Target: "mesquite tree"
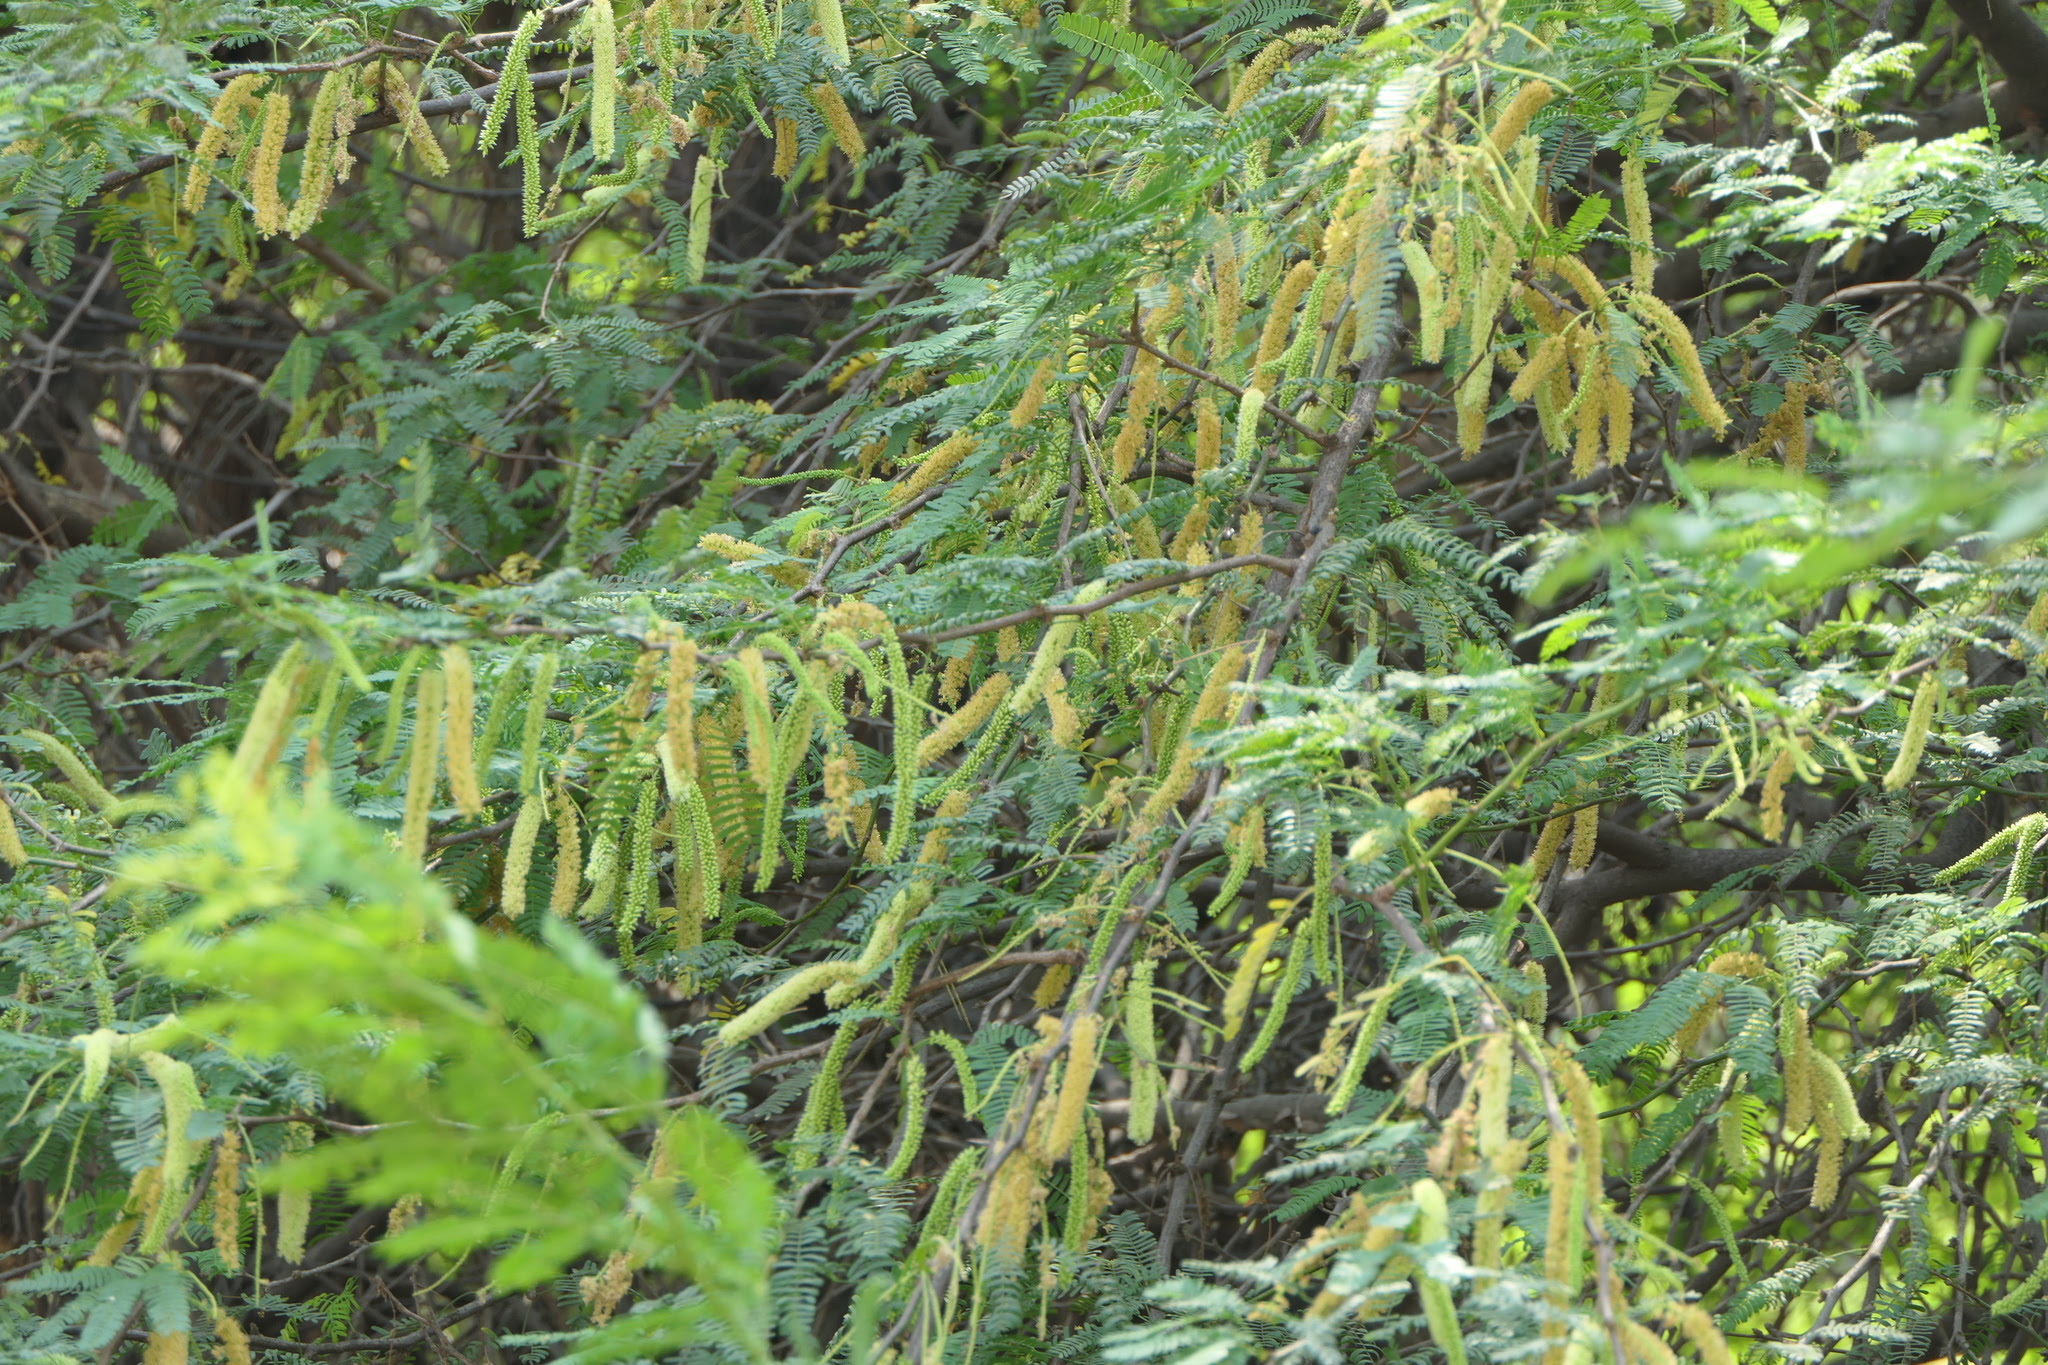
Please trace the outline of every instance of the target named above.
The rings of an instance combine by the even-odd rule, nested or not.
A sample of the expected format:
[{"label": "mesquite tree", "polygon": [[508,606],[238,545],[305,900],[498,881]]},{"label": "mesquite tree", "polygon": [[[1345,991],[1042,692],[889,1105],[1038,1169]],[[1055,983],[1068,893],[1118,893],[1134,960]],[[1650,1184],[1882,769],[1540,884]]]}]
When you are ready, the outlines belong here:
[{"label": "mesquite tree", "polygon": [[2017,0],[1830,5],[1753,0],[1238,0],[1234,3],[575,0],[557,4],[14,4],[0,28],[0,530],[8,539],[0,764],[0,1038],[7,1360],[910,1361],[1536,1360],[1546,1364],[2026,1358],[2046,1341],[2042,842],[2048,834],[2048,496],[2037,360],[2048,38]]}]

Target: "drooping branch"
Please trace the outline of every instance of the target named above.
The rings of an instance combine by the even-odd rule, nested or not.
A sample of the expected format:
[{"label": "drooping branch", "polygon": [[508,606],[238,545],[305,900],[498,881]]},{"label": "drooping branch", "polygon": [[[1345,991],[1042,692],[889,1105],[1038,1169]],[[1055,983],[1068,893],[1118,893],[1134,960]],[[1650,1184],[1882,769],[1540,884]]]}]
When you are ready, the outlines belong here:
[{"label": "drooping branch", "polygon": [[[1701,848],[1669,843],[1618,823],[1600,822],[1598,848],[1618,860],[1623,866],[1592,871],[1559,885],[1551,919],[1559,941],[1568,952],[1585,947],[1602,920],[1598,911],[1614,904],[1685,891],[1705,891],[1749,871],[1768,879],[1770,868],[1796,859],[1799,848]],[[1901,860],[1896,885],[1907,891],[1930,889],[1931,874],[1959,860],[1991,833],[1983,808],[1972,806],[1951,816],[1933,850],[1922,856]],[[1845,856],[1813,866],[1777,883],[1781,890],[1839,892],[1873,886],[1877,876]]]}]

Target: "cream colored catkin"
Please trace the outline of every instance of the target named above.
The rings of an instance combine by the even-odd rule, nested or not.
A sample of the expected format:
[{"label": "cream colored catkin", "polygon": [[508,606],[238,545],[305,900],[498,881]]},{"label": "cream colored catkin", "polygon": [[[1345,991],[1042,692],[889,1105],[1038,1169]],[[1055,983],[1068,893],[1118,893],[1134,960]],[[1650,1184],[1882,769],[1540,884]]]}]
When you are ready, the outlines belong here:
[{"label": "cream colored catkin", "polygon": [[1601,422],[1610,397],[1608,383],[1609,373],[1604,355],[1594,348],[1585,358],[1579,390],[1574,399],[1575,435],[1572,466],[1574,478],[1585,478],[1597,468],[1601,450]]},{"label": "cream colored catkin", "polygon": [[1767,769],[1759,801],[1759,824],[1765,839],[1774,843],[1782,841],[1786,826],[1785,800],[1786,786],[1794,771],[1795,751],[1790,741],[1780,748]]},{"label": "cream colored catkin", "polygon": [[963,706],[938,724],[920,741],[917,752],[918,766],[923,767],[964,741],[981,727],[1011,692],[1012,682],[1008,673],[992,673]]},{"label": "cream colored catkin", "polygon": [[1833,1058],[1815,1048],[1811,1053],[1812,1071],[1815,1090],[1814,1100],[1817,1116],[1824,1107],[1831,1123],[1843,1138],[1859,1141],[1869,1136],[1871,1129],[1858,1109],[1853,1089],[1845,1074]]},{"label": "cream colored catkin", "polygon": [[616,116],[619,88],[617,25],[612,0],[589,0],[592,48],[592,90],[590,110],[591,148],[596,162],[611,162],[616,156]]},{"label": "cream colored catkin", "polygon": [[1131,477],[1138,456],[1145,446],[1151,413],[1160,395],[1162,361],[1155,352],[1144,350],[1139,352],[1133,364],[1131,385],[1124,418],[1111,451],[1111,466],[1115,482],[1123,483]]},{"label": "cream colored catkin", "polygon": [[1429,365],[1442,361],[1446,338],[1445,293],[1442,275],[1426,248],[1414,238],[1404,238],[1399,245],[1399,252],[1408,269],[1417,294],[1418,314],[1418,336],[1417,359]]},{"label": "cream colored catkin", "polygon": [[402,130],[402,142],[411,146],[419,159],[420,166],[431,175],[439,176],[449,173],[449,163],[420,107],[416,94],[401,72],[388,62],[379,65],[385,99],[397,117]]},{"label": "cream colored catkin", "polygon": [[1273,40],[1263,48],[1248,66],[1234,86],[1225,111],[1225,118],[1233,118],[1253,99],[1257,97],[1285,63],[1294,45],[1293,38],[1284,36]]},{"label": "cream colored catkin", "polygon": [[1626,1357],[1625,1365],[1679,1365],[1677,1356],[1661,1337],[1632,1318],[1622,1317],[1617,1324]]},{"label": "cream colored catkin", "polygon": [[[1562,1306],[1579,1289],[1579,1239],[1573,1235],[1582,1222],[1581,1183],[1577,1175],[1577,1139],[1568,1121],[1561,1123],[1554,1119],[1550,1125],[1546,1150],[1548,1161],[1546,1184],[1549,1192],[1543,1277],[1552,1287],[1548,1294],[1552,1306]],[[1546,1319],[1541,1333],[1550,1344],[1545,1347],[1544,1365],[1560,1365],[1566,1356],[1563,1342],[1566,1326],[1561,1314]]]},{"label": "cream colored catkin", "polygon": [[1597,848],[1600,807],[1595,804],[1581,808],[1572,816],[1571,845],[1567,871],[1580,872],[1589,867]]},{"label": "cream colored catkin", "polygon": [[[699,538],[697,548],[715,554],[733,564],[746,564],[771,554],[767,548],[750,541],[742,540],[720,533],[709,533]],[[797,565],[785,561],[767,566],[768,574],[790,587],[803,587],[808,577]]]},{"label": "cream colored catkin", "polygon": [[1258,387],[1250,387],[1241,395],[1236,422],[1233,460],[1241,465],[1249,460],[1256,444],[1258,422],[1267,400],[1267,393]]},{"label": "cream colored catkin", "polygon": [[1518,401],[1526,401],[1533,397],[1567,357],[1569,348],[1564,334],[1546,336],[1536,347],[1525,366],[1516,376],[1509,387],[1509,395]]},{"label": "cream colored catkin", "polygon": [[955,433],[926,453],[909,476],[892,487],[889,493],[890,500],[899,506],[912,500],[944,480],[976,450],[979,440],[972,432],[963,430]]},{"label": "cream colored catkin", "polygon": [[252,1365],[251,1345],[245,1331],[233,1317],[223,1311],[217,1313],[213,1320],[213,1327],[225,1365]]},{"label": "cream colored catkin", "polygon": [[458,644],[447,646],[441,651],[442,673],[445,680],[445,762],[452,796],[463,815],[474,817],[483,814],[484,806],[475,764],[474,743],[475,683],[472,663],[466,648]]},{"label": "cream colored catkin", "polygon": [[241,1262],[240,1232],[241,1220],[241,1191],[240,1178],[243,1150],[241,1130],[235,1123],[229,1121],[217,1145],[211,1188],[212,1207],[211,1232],[214,1249],[230,1274],[238,1273]]},{"label": "cream colored catkin", "polygon": [[1212,364],[1221,369],[1229,366],[1236,344],[1236,333],[1242,313],[1242,285],[1233,237],[1226,224],[1226,229],[1216,244],[1212,257],[1212,267],[1216,282],[1215,299],[1211,316],[1211,332]]},{"label": "cream colored catkin", "polygon": [[544,18],[543,10],[528,10],[522,17],[509,46],[492,101],[476,143],[478,151],[488,150],[494,146],[513,107],[516,92],[525,91],[530,96],[528,73],[532,44]]},{"label": "cream colored catkin", "polygon": [[[685,637],[671,639],[668,644],[667,693],[664,715],[664,736],[672,760],[681,773],[693,773],[697,766],[694,732],[694,694],[699,663],[697,642]],[[679,793],[671,793],[672,799],[679,799]]]},{"label": "cream colored catkin", "polygon": [[1253,932],[1224,995],[1222,1033],[1225,1040],[1233,1039],[1240,1030],[1275,940],[1285,923],[1282,917],[1257,927]]},{"label": "cream colored catkin", "polygon": [[1630,306],[1659,333],[1686,386],[1688,397],[1696,412],[1718,438],[1726,431],[1732,420],[1713,392],[1700,354],[1684,324],[1666,304],[1652,293],[1636,291],[1629,296]]},{"label": "cream colored catkin", "polygon": [[1570,283],[1590,311],[1597,315],[1611,306],[1611,298],[1605,287],[1582,258],[1575,254],[1547,259],[1549,266]]},{"label": "cream colored catkin", "polygon": [[772,171],[776,178],[786,182],[795,170],[801,149],[799,126],[795,120],[783,115],[777,115],[773,122],[774,156]]},{"label": "cream colored catkin", "polygon": [[508,843],[500,889],[500,913],[515,922],[524,915],[527,901],[527,882],[531,867],[533,851],[545,813],[546,799],[538,793],[529,793],[523,800],[516,816]]},{"label": "cream colored catkin", "polygon": [[857,124],[840,91],[829,82],[820,82],[813,85],[810,92],[814,105],[826,124],[834,142],[849,161],[857,165],[865,159],[868,151]]},{"label": "cream colored catkin", "polygon": [[[1254,378],[1263,381],[1269,369],[1276,369],[1280,360],[1294,320],[1295,311],[1315,280],[1318,269],[1313,261],[1305,259],[1293,265],[1274,295],[1260,342],[1254,367]],[[1313,325],[1310,320],[1304,320],[1303,326]]]},{"label": "cream colored catkin", "polygon": [[[1447,1365],[1467,1365],[1467,1350],[1458,1321],[1456,1308],[1449,1286],[1432,1275],[1417,1275],[1415,1283],[1431,1336],[1446,1356]],[[1411,1198],[1419,1210],[1412,1234],[1418,1243],[1426,1244],[1442,1240],[1448,1233],[1448,1200],[1441,1186],[1433,1179],[1423,1178],[1411,1186]]]},{"label": "cream colored catkin", "polygon": [[1307,966],[1311,952],[1322,940],[1321,926],[1315,918],[1303,922],[1296,930],[1286,959],[1275,983],[1264,1021],[1257,1035],[1241,1056],[1238,1066],[1240,1072],[1249,1071],[1261,1061],[1277,1039]]},{"label": "cream colored catkin", "polygon": [[0,795],[0,860],[4,860],[10,868],[19,869],[26,865],[30,856],[21,839],[9,801],[4,795]]},{"label": "cream colored catkin", "polygon": [[1783,1116],[1784,1131],[1789,1138],[1802,1133],[1811,1124],[1814,1110],[1814,1079],[1809,1025],[1806,1011],[1788,1001],[1782,1009],[1779,1044],[1783,1073],[1784,1111]]},{"label": "cream colored catkin", "polygon": [[971,641],[968,652],[948,657],[944,665],[939,693],[939,703],[950,709],[957,709],[964,695],[981,642],[980,636]]},{"label": "cream colored catkin", "polygon": [[1584,1207],[1593,1209],[1604,1196],[1603,1151],[1598,1102],[1588,1074],[1574,1059],[1560,1058],[1557,1069],[1569,1099],[1578,1142],[1577,1164]]},{"label": "cream colored catkin", "polygon": [[1219,467],[1222,457],[1222,425],[1220,416],[1213,397],[1205,390],[1196,402],[1195,471],[1197,475]]},{"label": "cream colored catkin", "polygon": [[1034,654],[1031,666],[1010,696],[1010,708],[1019,716],[1027,714],[1045,690],[1049,674],[1059,667],[1077,632],[1080,617],[1070,614],[1064,614],[1055,618],[1047,627]]},{"label": "cream colored catkin", "polygon": [[343,103],[353,99],[354,67],[341,66],[325,73],[312,103],[302,168],[296,197],[287,219],[286,234],[295,237],[306,233],[315,223],[326,206],[335,178],[334,148],[338,119]]},{"label": "cream colored catkin", "polygon": [[141,1365],[186,1365],[189,1358],[189,1333],[184,1331],[161,1332],[153,1331],[147,1332]]},{"label": "cream colored catkin", "polygon": [[1515,1176],[1527,1160],[1527,1142],[1510,1136],[1509,1109],[1514,1070],[1513,1039],[1503,1029],[1486,1036],[1477,1062],[1479,1098],[1475,1136],[1478,1152],[1484,1163],[1474,1236],[1473,1264],[1485,1269],[1498,1270],[1502,1266],[1505,1219]]},{"label": "cream colored catkin", "polygon": [[89,766],[65,743],[49,733],[34,729],[25,729],[22,734],[36,743],[51,762],[62,774],[79,796],[96,810],[104,813],[118,804],[118,798],[100,782]]},{"label": "cream colored catkin", "polygon": [[[278,1220],[276,1239],[276,1253],[292,1265],[304,1260],[312,1206],[313,1190],[306,1186],[289,1186],[279,1191],[276,1199]],[[313,1144],[313,1134],[310,1125],[294,1122],[285,1125],[285,1151],[295,1153],[307,1151]]]},{"label": "cream colored catkin", "polygon": [[814,11],[820,31],[821,41],[831,61],[841,67],[849,66],[851,60],[845,20],[840,0],[814,0]]},{"label": "cream colored catkin", "polygon": [[552,651],[541,656],[527,701],[521,748],[519,790],[523,793],[538,791],[540,750],[548,718],[549,703],[552,699],[553,685],[560,663],[560,655]]},{"label": "cream colored catkin", "polygon": [[1047,398],[1050,382],[1058,371],[1056,357],[1048,356],[1041,359],[1033,371],[1023,391],[1008,417],[1008,425],[1014,430],[1024,430],[1036,418]]},{"label": "cream colored catkin", "polygon": [[287,215],[279,185],[284,147],[290,120],[290,99],[284,92],[271,91],[264,98],[264,118],[257,150],[249,164],[248,183],[252,200],[254,225],[260,236],[269,237],[285,231]]},{"label": "cream colored catkin", "polygon": [[699,154],[694,170],[689,208],[689,226],[686,247],[686,268],[683,283],[688,287],[702,282],[708,258],[712,203],[717,175],[721,167],[707,151]]},{"label": "cream colored catkin", "polygon": [[445,682],[442,672],[432,671],[420,676],[415,695],[415,718],[400,841],[400,852],[415,861],[425,856],[429,824],[436,790],[445,688]]},{"label": "cream colored catkin", "polygon": [[1469,369],[1459,384],[1454,400],[1458,438],[1461,451],[1469,456],[1478,454],[1483,444],[1486,418],[1490,403],[1493,360],[1483,355]]},{"label": "cream colored catkin", "polygon": [[1045,699],[1051,723],[1050,732],[1055,744],[1064,749],[1078,748],[1085,729],[1085,723],[1078,709],[1073,705],[1064,673],[1057,669],[1047,676]]},{"label": "cream colored catkin", "polygon": [[[1196,502],[1182,522],[1167,550],[1168,556],[1182,563],[1195,564],[1208,562],[1209,553],[1204,541],[1210,525],[1212,505],[1208,497],[1198,495]],[[1194,585],[1189,585],[1184,591],[1191,591]]]},{"label": "cream colored catkin", "polygon": [[1245,666],[1246,656],[1240,647],[1232,644],[1220,654],[1182,729],[1176,748],[1158,787],[1142,809],[1138,824],[1144,828],[1155,827],[1187,794],[1194,782],[1196,753],[1192,740],[1194,728],[1221,718],[1228,704],[1231,689]]},{"label": "cream colored catkin", "polygon": [[900,1096],[898,1112],[904,1116],[902,1130],[896,1153],[881,1177],[886,1184],[900,1181],[908,1174],[921,1146],[926,1116],[926,1069],[921,1055],[914,1048],[905,1056],[900,1072]]},{"label": "cream colored catkin", "polygon": [[1625,466],[1632,446],[1634,413],[1634,389],[1619,378],[1610,367],[1606,374],[1604,414],[1607,430],[1606,462],[1617,469]]},{"label": "cream colored catkin", "polygon": [[203,1104],[192,1067],[159,1051],[145,1051],[139,1059],[160,1091],[163,1141],[160,1165],[162,1195],[146,1226],[139,1249],[144,1254],[155,1254],[178,1229],[172,1225],[185,1203],[195,1160],[204,1143],[189,1137],[189,1122]]},{"label": "cream colored catkin", "polygon": [[751,1039],[791,1012],[810,997],[840,982],[854,979],[860,970],[853,961],[835,960],[811,964],[792,973],[751,1007],[725,1024],[719,1031],[718,1038],[722,1045],[730,1047]]},{"label": "cream colored catkin", "polygon": [[352,68],[348,79],[341,89],[334,111],[330,149],[332,182],[336,184],[346,183],[355,165],[354,151],[348,144],[362,110],[362,92],[359,87],[359,73]]},{"label": "cream colored catkin", "polygon": [[1068,1047],[1068,1057],[1052,1121],[1044,1143],[1044,1152],[1048,1160],[1055,1160],[1071,1151],[1084,1119],[1087,1101],[1095,1076],[1099,1016],[1084,1014],[1074,1020]]},{"label": "cream colored catkin", "polygon": [[160,1202],[161,1186],[161,1168],[152,1165],[141,1168],[132,1179],[129,1194],[117,1217],[105,1230],[84,1262],[88,1266],[103,1268],[111,1266],[127,1247],[129,1240],[144,1218],[149,1217]]},{"label": "cream colored catkin", "polygon": [[246,72],[232,78],[219,93],[191,155],[191,168],[182,199],[182,207],[187,215],[196,215],[203,206],[213,173],[213,164],[226,148],[230,137],[235,133],[235,122],[246,109],[260,106],[258,94],[270,78],[264,73]]},{"label": "cream colored catkin", "polygon": [[1633,286],[1638,292],[1653,293],[1656,255],[1642,156],[1638,153],[1625,158],[1622,169],[1623,198],[1628,232]]},{"label": "cream colored catkin", "polygon": [[1697,1303],[1671,1303],[1666,1306],[1664,1315],[1667,1322],[1676,1327],[1700,1355],[1704,1365],[1735,1365],[1735,1358],[1726,1340],[1710,1314]]},{"label": "cream colored catkin", "polygon": [[565,789],[558,785],[556,807],[557,852],[555,877],[551,889],[550,914],[558,918],[568,917],[575,910],[583,871],[580,824],[577,808]]},{"label": "cream colored catkin", "polygon": [[285,649],[267,675],[249,714],[233,760],[237,776],[246,782],[260,783],[283,746],[305,674],[305,649],[297,640]]},{"label": "cream colored catkin", "polygon": [[975,1231],[975,1241],[1000,1265],[1016,1265],[1021,1262],[1032,1223],[1044,1196],[1044,1190],[1038,1179],[1038,1167],[1033,1155],[1021,1148],[1011,1153],[999,1169],[991,1185],[991,1193]]},{"label": "cream colored catkin", "polygon": [[1554,97],[1555,90],[1545,81],[1533,80],[1520,87],[1497,119],[1488,137],[1497,152],[1505,154],[1513,147],[1527,129],[1531,121]]},{"label": "cream colored catkin", "polygon": [[1392,1003],[1394,992],[1389,989],[1383,991],[1368,1009],[1359,1026],[1350,1054],[1325,1107],[1325,1112],[1332,1117],[1339,1117],[1348,1109],[1362,1081],[1363,1074],[1375,1051]]},{"label": "cream colored catkin", "polygon": [[1934,669],[1930,668],[1921,678],[1910,705],[1897,756],[1883,779],[1886,791],[1897,791],[1907,786],[1917,774],[1942,690],[1940,681]]},{"label": "cream colored catkin", "polygon": [[1041,1010],[1055,1010],[1072,982],[1073,968],[1068,962],[1058,962],[1048,966],[1034,991],[1033,1000],[1034,1007]]},{"label": "cream colored catkin", "polygon": [[1154,1134],[1161,1089],[1154,1010],[1155,959],[1144,955],[1133,968],[1122,1004],[1124,1032],[1131,1051],[1130,1109],[1126,1123],[1127,1136],[1135,1146],[1148,1145]]}]

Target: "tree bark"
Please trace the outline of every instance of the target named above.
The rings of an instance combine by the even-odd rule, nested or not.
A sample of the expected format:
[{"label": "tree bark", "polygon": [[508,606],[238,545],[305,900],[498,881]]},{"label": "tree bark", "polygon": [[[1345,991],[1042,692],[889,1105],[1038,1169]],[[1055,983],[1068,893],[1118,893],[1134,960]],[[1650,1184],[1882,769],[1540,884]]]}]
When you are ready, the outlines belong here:
[{"label": "tree bark", "polygon": [[1958,21],[2006,75],[2017,101],[2015,111],[2020,119],[2031,127],[2039,127],[2048,113],[2048,34],[2023,9],[2018,0],[1949,0]]}]

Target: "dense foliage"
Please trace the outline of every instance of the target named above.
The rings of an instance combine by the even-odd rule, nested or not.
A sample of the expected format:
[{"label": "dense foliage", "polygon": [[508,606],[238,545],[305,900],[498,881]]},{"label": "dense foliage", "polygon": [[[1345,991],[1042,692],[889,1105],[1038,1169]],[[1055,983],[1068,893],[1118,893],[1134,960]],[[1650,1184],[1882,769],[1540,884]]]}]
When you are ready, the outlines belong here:
[{"label": "dense foliage", "polygon": [[1340,1362],[2022,1361],[2048,1345],[2043,840],[2048,834],[2048,398],[2038,386],[2048,38],[2020,2],[1686,0],[1100,0],[440,3],[15,0],[0,23],[0,519],[9,566],[0,618],[0,1081],[5,1361],[413,1360]]}]

